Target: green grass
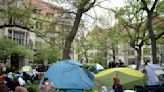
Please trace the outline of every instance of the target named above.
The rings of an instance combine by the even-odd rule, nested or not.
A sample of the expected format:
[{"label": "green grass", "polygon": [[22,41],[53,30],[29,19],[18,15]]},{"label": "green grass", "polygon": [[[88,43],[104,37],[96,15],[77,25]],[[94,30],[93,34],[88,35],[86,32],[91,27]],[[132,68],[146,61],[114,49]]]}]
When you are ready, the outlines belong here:
[{"label": "green grass", "polygon": [[25,84],[25,88],[30,88],[34,89],[34,91],[38,92],[39,86],[39,82],[38,81],[34,81],[34,83],[29,83]]}]

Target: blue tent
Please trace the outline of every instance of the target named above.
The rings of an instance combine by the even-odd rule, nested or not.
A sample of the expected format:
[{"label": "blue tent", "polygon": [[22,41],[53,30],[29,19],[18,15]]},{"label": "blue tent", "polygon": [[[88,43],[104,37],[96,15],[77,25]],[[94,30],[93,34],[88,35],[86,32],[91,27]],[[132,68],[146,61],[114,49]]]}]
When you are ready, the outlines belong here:
[{"label": "blue tent", "polygon": [[89,71],[79,63],[75,61],[69,60],[63,60],[65,61],[61,61],[52,65],[46,72],[44,76],[45,77],[47,77],[51,83],[52,82],[55,86],[56,88],[63,89],[84,89],[89,90],[87,89],[92,89],[93,85],[93,75],[89,72],[91,71]]}]

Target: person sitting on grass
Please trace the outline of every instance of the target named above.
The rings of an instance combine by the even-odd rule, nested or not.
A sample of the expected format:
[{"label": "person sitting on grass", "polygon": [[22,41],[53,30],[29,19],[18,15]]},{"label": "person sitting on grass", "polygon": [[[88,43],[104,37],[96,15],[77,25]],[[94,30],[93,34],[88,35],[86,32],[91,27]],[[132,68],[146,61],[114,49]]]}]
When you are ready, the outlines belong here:
[{"label": "person sitting on grass", "polygon": [[40,90],[40,92],[55,92],[54,88],[55,90],[55,88],[53,84],[49,82],[48,78],[45,77],[42,84],[41,84],[39,88]]}]

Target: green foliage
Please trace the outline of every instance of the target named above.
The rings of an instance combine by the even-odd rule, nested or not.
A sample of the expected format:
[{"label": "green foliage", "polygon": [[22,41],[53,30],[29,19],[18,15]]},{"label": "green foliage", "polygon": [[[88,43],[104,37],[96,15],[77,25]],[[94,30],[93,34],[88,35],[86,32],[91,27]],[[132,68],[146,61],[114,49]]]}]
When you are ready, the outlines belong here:
[{"label": "green foliage", "polygon": [[[122,27],[124,27],[127,34],[124,35],[126,35],[125,38],[127,40],[130,42],[130,46],[135,49],[135,47],[139,45],[140,44],[141,46],[140,42],[138,45],[139,40],[141,40],[145,42],[148,41],[148,37],[146,35],[146,21],[145,23],[146,19],[146,16],[144,15],[144,11],[139,9],[142,7],[142,3],[140,2],[135,1],[127,0],[126,4],[127,5],[123,7],[116,11],[116,13],[117,17],[115,17],[119,20],[118,25],[122,25]],[[148,0],[145,2],[150,3],[151,0]],[[142,44],[143,46],[143,43]]]},{"label": "green foliage", "polygon": [[16,54],[20,57],[24,57],[30,59],[31,59],[32,55],[32,53],[28,50],[22,46],[17,43],[17,42],[9,40],[10,39],[7,39],[3,38],[5,39],[0,39],[0,58],[4,63],[7,57],[8,59],[8,56],[12,54]]},{"label": "green foliage", "polygon": [[[164,17],[160,16],[162,17],[158,17],[154,19],[154,29],[156,33],[156,37],[164,32],[163,28],[164,30],[164,24],[163,26],[164,22]],[[164,44],[164,35],[162,36],[161,37],[157,39],[157,43],[160,44]]]},{"label": "green foliage", "polygon": [[90,62],[92,63],[96,63],[100,64],[105,67],[107,65],[106,60],[104,60],[102,56],[98,54],[95,56],[94,56],[92,61]]},{"label": "green foliage", "polygon": [[37,48],[36,51],[35,55],[34,56],[34,62],[38,63],[42,63],[46,60],[48,60],[48,62],[54,62],[58,61],[60,56],[61,56],[61,51],[57,50],[55,50],[49,45],[45,46],[42,46]]},{"label": "green foliage", "polygon": [[161,13],[164,14],[164,0],[161,0],[161,3],[160,1],[156,8],[157,13]]},{"label": "green foliage", "polygon": [[112,43],[118,43],[124,41],[123,37],[124,37],[123,33],[121,29],[119,29],[120,27],[116,25],[115,26],[110,29],[112,30],[109,30],[108,35],[108,40]]},{"label": "green foliage", "polygon": [[34,81],[34,83],[28,83],[24,85],[26,88],[31,88],[35,91],[33,92],[39,92],[39,87],[40,83],[39,85],[38,81]]},{"label": "green foliage", "polygon": [[95,48],[102,51],[106,50],[107,46],[106,48],[107,44],[107,37],[108,31],[100,27],[96,26],[88,35],[88,43],[91,48]]}]

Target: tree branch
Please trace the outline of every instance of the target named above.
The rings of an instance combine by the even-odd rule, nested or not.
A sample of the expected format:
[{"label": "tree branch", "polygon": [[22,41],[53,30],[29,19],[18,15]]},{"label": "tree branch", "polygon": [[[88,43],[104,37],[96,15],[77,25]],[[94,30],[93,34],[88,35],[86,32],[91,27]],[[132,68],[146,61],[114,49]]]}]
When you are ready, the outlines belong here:
[{"label": "tree branch", "polygon": [[[7,25],[9,24],[3,24],[5,25],[0,25],[0,29],[8,27],[16,27],[27,30],[31,30],[31,28],[25,27],[15,24],[11,24]],[[32,28],[33,28],[33,27],[32,26]]]},{"label": "tree branch", "polygon": [[140,12],[142,10],[146,10],[143,8],[141,8],[137,11],[136,11],[131,19],[128,20],[131,21],[135,18],[136,14]]},{"label": "tree branch", "polygon": [[84,8],[83,13],[88,11],[89,9],[93,7],[96,1],[97,0],[94,0],[92,3],[91,2],[87,8]]},{"label": "tree branch", "polygon": [[103,9],[109,10],[115,13],[116,11],[113,9],[107,8],[100,5],[94,5],[97,6]]},{"label": "tree branch", "polygon": [[151,12],[153,12],[157,4],[158,0],[155,0],[151,9]]},{"label": "tree branch", "polygon": [[[36,31],[33,27],[28,27],[15,24],[3,24],[5,25],[0,25],[0,29],[8,27],[17,27],[28,31],[31,32],[35,33],[36,35],[40,37],[47,43],[53,46],[55,44],[53,43],[52,43],[44,37],[46,36],[44,35],[40,32]],[[59,47],[57,43],[56,45],[60,48],[60,45]]]},{"label": "tree branch", "polygon": [[160,38],[164,35],[164,32],[161,33],[155,38],[156,40]]},{"label": "tree branch", "polygon": [[149,11],[148,6],[147,8],[147,4],[145,0],[141,0],[141,2],[142,2],[144,6],[143,9],[147,11]]}]

